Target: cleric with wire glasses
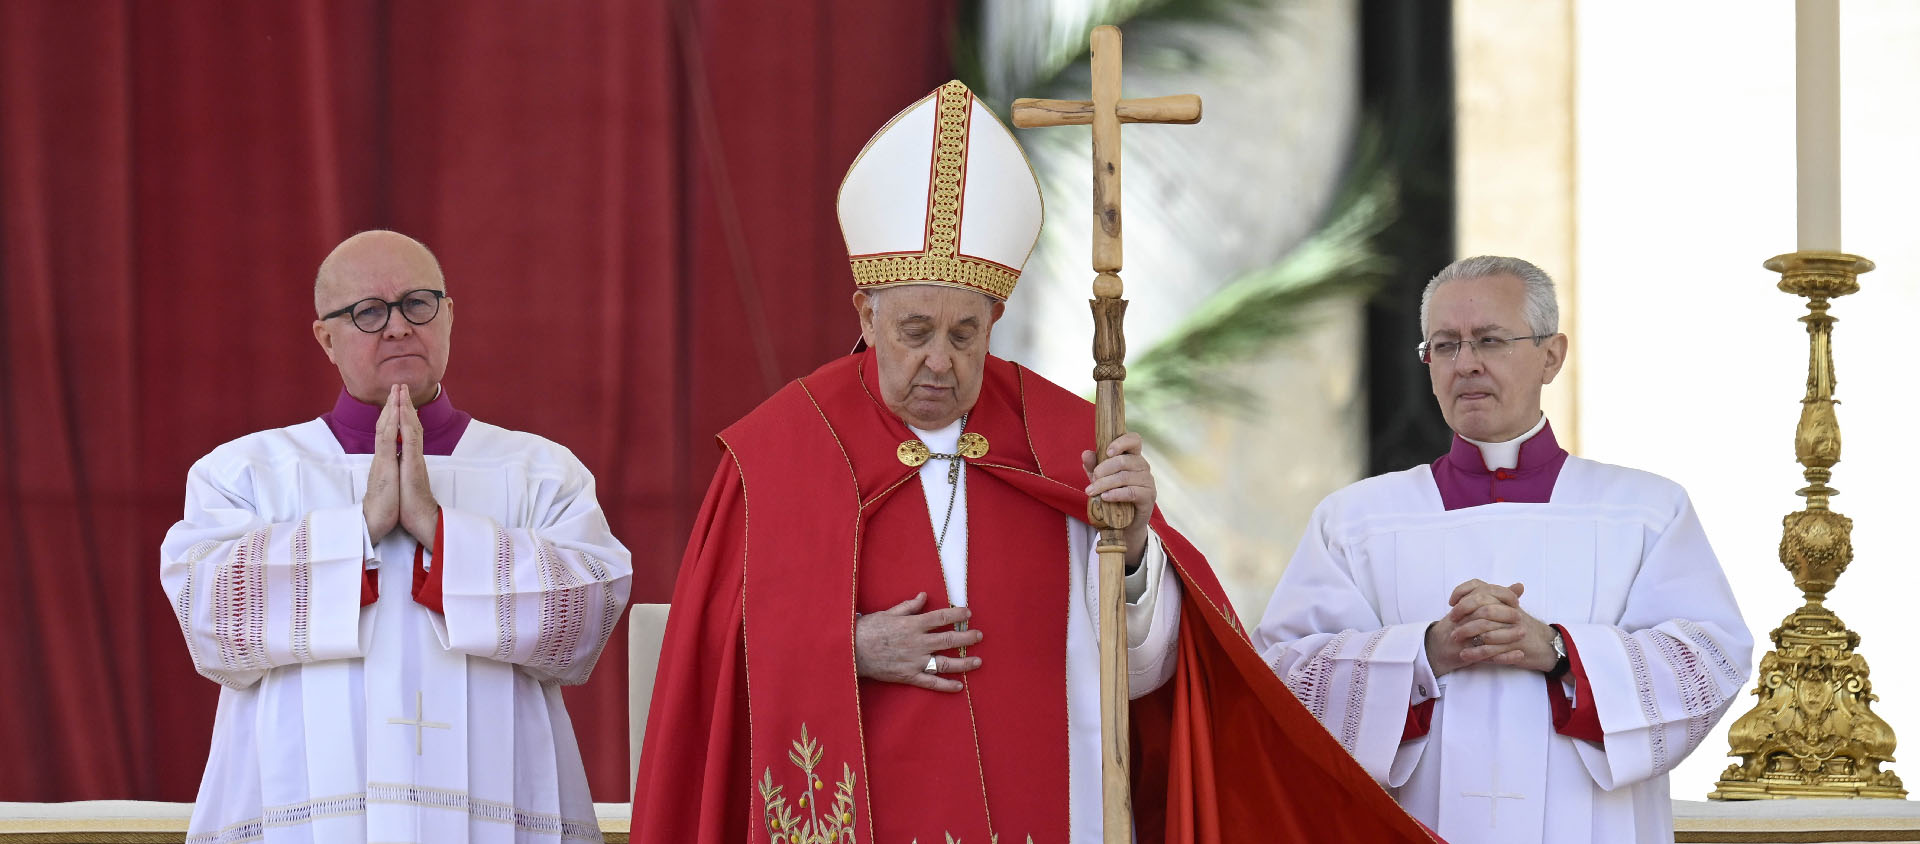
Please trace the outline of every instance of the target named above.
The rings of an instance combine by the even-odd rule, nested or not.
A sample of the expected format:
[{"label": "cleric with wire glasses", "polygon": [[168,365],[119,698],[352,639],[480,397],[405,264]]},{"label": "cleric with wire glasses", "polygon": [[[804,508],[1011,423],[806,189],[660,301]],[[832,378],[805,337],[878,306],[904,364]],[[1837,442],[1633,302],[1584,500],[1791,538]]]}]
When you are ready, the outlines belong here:
[{"label": "cleric with wire glasses", "polygon": [[1484,256],[1458,260],[1432,278],[1422,298],[1420,355],[1443,417],[1454,434],[1450,451],[1433,463],[1360,481],[1321,502],[1252,639],[1274,671],[1404,808],[1452,842],[1672,842],[1673,834],[1667,773],[1691,752],[1737,697],[1749,672],[1752,640],[1685,490],[1658,475],[1572,456],[1558,444],[1541,408],[1541,394],[1565,363],[1569,339],[1560,331],[1553,282],[1539,267],[1518,258]]}]

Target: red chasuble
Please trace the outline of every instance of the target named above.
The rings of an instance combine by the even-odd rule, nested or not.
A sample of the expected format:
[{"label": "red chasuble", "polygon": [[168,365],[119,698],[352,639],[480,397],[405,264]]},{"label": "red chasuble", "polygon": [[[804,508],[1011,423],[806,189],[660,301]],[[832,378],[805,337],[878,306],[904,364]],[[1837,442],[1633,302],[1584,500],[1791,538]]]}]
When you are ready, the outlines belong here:
[{"label": "red chasuble", "polygon": [[[872,351],[839,359],[786,387],[720,436],[727,453],[706,497],[682,564],[658,672],[636,787],[631,840],[648,844],[759,842],[1063,844],[1069,829],[1065,648],[1070,564],[1064,515],[1085,519],[1085,474],[1079,459],[1093,431],[1092,404],[1015,365],[990,356],[967,430],[987,437],[988,453],[968,462],[968,593],[983,668],[961,675],[967,690],[953,695],[856,677],[853,638],[854,614],[880,611],[925,590],[930,610],[947,605],[933,531],[915,469],[898,460],[896,447],[915,436],[880,402]],[[1342,749],[1253,651],[1203,556],[1156,513],[1152,523],[1184,588],[1176,670],[1166,686],[1132,704],[1134,805],[1140,842],[1343,841],[1434,841]]]}]

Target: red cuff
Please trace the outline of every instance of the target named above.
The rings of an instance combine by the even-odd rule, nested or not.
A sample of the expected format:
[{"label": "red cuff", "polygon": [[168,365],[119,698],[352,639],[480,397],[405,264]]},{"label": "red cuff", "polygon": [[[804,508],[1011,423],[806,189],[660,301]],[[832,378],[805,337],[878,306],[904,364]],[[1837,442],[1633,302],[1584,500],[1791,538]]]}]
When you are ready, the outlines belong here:
[{"label": "red cuff", "polygon": [[442,592],[442,574],[444,570],[444,512],[437,514],[434,541],[436,562],[441,564],[435,566],[429,571],[425,569],[425,553],[423,545],[415,547],[412,597],[416,603],[437,613],[444,615]]},{"label": "red cuff", "polygon": [[363,569],[360,597],[360,607],[369,606],[377,601],[379,592],[377,577],[377,570],[369,570]]},{"label": "red cuff", "polygon": [[1430,731],[1432,718],[1437,698],[1431,698],[1417,705],[1410,706],[1401,741],[1404,742],[1423,737]]},{"label": "red cuff", "polygon": [[1567,674],[1575,682],[1575,700],[1569,701],[1564,692],[1560,678],[1544,677],[1555,730],[1561,735],[1587,741],[1604,746],[1604,732],[1599,721],[1593,695],[1573,638],[1562,626],[1552,625],[1561,635],[1568,653],[1569,667]]}]

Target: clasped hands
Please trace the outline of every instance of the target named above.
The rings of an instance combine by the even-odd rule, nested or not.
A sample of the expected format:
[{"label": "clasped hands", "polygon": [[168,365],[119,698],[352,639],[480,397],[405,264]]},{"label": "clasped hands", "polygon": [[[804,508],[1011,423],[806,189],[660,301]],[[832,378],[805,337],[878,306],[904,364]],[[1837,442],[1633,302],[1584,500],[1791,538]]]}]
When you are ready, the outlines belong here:
[{"label": "clasped hands", "polygon": [[433,542],[439,515],[439,506],[432,492],[423,450],[423,429],[406,384],[391,386],[387,402],[376,422],[374,452],[363,502],[363,514],[369,535],[376,544],[397,527],[403,529],[431,554],[434,550]]},{"label": "clasped hands", "polygon": [[1480,663],[1524,668],[1544,673],[1552,670],[1559,661],[1551,643],[1555,630],[1520,609],[1519,600],[1525,585],[1500,586],[1473,579],[1460,584],[1449,596],[1450,610],[1445,616],[1429,625],[1426,631],[1426,646],[1429,663],[1436,677]]}]

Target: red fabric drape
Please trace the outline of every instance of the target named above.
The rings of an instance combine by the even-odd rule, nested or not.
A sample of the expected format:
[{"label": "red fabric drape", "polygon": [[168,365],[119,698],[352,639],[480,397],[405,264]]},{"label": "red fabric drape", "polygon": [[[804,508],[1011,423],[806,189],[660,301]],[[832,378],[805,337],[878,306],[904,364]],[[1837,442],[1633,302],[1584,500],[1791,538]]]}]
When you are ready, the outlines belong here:
[{"label": "red fabric drape", "polygon": [[[844,351],[856,332],[832,201],[842,172],[869,134],[902,105],[946,79],[953,4],[869,0],[582,0],[578,2],[40,2],[0,1],[0,760],[0,800],[192,799],[205,757],[217,687],[194,674],[156,577],[158,540],[179,513],[187,466],[215,445],[250,431],[307,420],[329,408],[339,381],[310,337],[312,271],[330,246],[356,230],[391,226],[436,248],[461,315],[447,380],[462,408],[483,420],[546,435],[572,448],[598,476],[600,503],[635,554],[635,601],[665,601],[712,457],[712,435],[789,379]],[[597,800],[627,800],[625,629],[620,629],[590,684],[567,693]]]}]

